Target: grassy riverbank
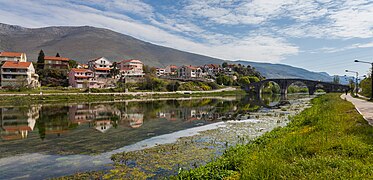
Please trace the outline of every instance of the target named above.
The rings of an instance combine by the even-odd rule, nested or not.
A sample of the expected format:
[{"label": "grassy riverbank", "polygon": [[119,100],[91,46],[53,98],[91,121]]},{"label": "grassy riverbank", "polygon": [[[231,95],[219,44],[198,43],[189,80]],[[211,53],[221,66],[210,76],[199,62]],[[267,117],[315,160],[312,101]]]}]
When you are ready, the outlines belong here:
[{"label": "grassy riverbank", "polygon": [[338,94],[326,94],[312,100],[313,106],[292,118],[291,123],[286,127],[276,129],[262,136],[251,143],[235,147],[230,149],[220,158],[204,166],[188,171],[182,171],[175,179],[259,179],[368,179],[373,177],[373,128],[357,113],[352,104],[341,99]]}]

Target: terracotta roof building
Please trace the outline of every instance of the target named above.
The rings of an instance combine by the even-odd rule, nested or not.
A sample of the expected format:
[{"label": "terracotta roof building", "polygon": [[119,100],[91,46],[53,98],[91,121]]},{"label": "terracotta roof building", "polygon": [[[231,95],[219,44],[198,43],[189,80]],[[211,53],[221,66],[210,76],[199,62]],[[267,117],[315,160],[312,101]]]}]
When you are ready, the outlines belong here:
[{"label": "terracotta roof building", "polygon": [[120,70],[120,74],[122,78],[129,77],[142,77],[145,75],[143,71],[143,63],[139,60],[131,59],[129,60],[123,60],[120,62],[118,64]]},{"label": "terracotta roof building", "polygon": [[25,53],[15,52],[0,52],[0,62],[10,61],[14,61],[25,62],[27,61],[27,58]]},{"label": "terracotta roof building", "polygon": [[7,61],[6,61],[1,68],[1,86],[3,87],[16,88],[25,87],[32,88],[39,87],[40,85],[38,81],[38,76],[35,72],[34,65],[30,62]]},{"label": "terracotta roof building", "polygon": [[110,76],[110,72],[112,64],[113,63],[104,57],[100,57],[89,61],[88,63],[89,69],[93,71],[95,74],[96,78],[109,78]]},{"label": "terracotta roof building", "polygon": [[88,69],[82,69],[72,68],[70,72],[69,73],[69,85],[75,88],[96,88],[97,86],[97,82],[95,79],[94,72]]},{"label": "terracotta roof building", "polygon": [[44,59],[44,69],[68,69],[69,67],[69,58],[61,57],[45,56]]}]

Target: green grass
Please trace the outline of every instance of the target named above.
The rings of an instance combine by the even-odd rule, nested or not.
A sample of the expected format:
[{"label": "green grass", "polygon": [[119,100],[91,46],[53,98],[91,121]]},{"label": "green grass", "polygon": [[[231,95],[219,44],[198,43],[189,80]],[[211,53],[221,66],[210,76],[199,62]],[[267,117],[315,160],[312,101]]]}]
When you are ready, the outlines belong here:
[{"label": "green grass", "polygon": [[338,94],[326,94],[312,100],[313,106],[294,117],[289,125],[283,128],[278,128],[262,136],[251,143],[231,148],[224,153],[222,157],[204,166],[187,171],[181,171],[177,177],[173,177],[173,179],[373,179],[373,128],[357,113],[352,104],[341,99]]}]

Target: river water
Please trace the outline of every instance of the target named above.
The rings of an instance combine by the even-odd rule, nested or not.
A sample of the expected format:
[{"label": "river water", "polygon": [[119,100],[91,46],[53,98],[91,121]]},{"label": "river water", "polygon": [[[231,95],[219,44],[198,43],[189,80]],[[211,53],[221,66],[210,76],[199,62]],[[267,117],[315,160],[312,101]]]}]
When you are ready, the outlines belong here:
[{"label": "river water", "polygon": [[[170,99],[144,100],[129,100],[118,102],[105,102],[70,104],[37,104],[29,106],[20,106],[0,107],[0,179],[42,179],[67,175],[85,171],[105,170],[112,168],[110,157],[115,153],[136,151],[163,144],[175,142],[180,137],[192,136],[200,132],[227,126],[227,120],[238,120],[253,123],[263,115],[268,115],[269,107],[279,103],[280,97],[276,96],[271,96],[261,100],[255,100],[247,96],[229,97],[182,98]],[[295,97],[293,99],[310,98],[304,95]],[[270,128],[285,124],[278,122]],[[253,134],[260,134],[263,132],[259,131]],[[280,111],[286,115],[286,110]],[[293,98],[289,97],[289,103]]]}]

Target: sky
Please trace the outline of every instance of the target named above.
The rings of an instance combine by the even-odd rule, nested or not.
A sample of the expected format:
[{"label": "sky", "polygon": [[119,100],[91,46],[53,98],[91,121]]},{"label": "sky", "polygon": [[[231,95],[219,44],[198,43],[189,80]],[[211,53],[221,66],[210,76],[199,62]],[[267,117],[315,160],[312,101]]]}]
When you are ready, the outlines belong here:
[{"label": "sky", "polygon": [[373,0],[212,0],[52,0],[0,0],[0,22],[15,25],[32,28],[51,26],[81,26],[86,25],[103,28],[107,28],[155,44],[195,53],[228,60],[243,60],[261,62],[286,64],[318,72],[326,72],[332,75],[345,75],[345,69],[358,72],[362,75],[368,73],[369,64],[353,63],[354,59],[373,62]]}]

